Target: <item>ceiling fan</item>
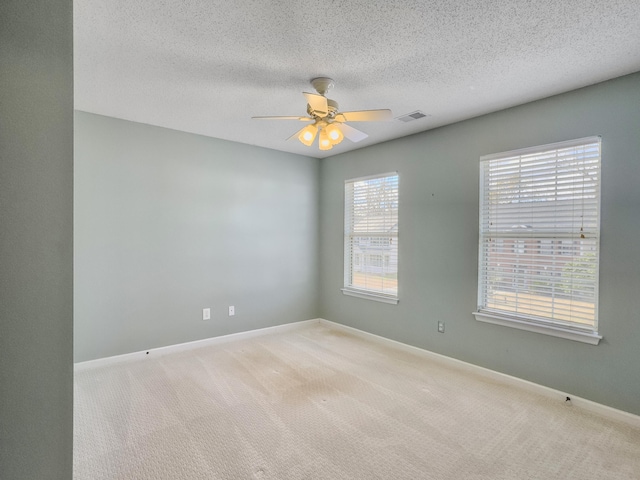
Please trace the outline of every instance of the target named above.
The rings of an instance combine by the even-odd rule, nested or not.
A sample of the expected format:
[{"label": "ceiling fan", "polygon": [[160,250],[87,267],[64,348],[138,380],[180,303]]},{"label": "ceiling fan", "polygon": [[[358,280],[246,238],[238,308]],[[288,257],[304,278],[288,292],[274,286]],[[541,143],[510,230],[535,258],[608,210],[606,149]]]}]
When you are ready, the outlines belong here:
[{"label": "ceiling fan", "polygon": [[368,137],[367,134],[345,123],[350,122],[385,121],[392,119],[391,110],[385,109],[344,112],[338,112],[338,102],[325,97],[326,93],[336,84],[332,79],[325,77],[311,79],[312,85],[318,94],[302,92],[307,101],[307,112],[309,116],[254,116],[253,119],[270,120],[297,120],[305,122],[313,122],[299,130],[286,140],[297,137],[300,142],[307,146],[311,146],[317,136],[320,150],[328,150],[341,142],[345,137],[354,142],[358,142]]}]

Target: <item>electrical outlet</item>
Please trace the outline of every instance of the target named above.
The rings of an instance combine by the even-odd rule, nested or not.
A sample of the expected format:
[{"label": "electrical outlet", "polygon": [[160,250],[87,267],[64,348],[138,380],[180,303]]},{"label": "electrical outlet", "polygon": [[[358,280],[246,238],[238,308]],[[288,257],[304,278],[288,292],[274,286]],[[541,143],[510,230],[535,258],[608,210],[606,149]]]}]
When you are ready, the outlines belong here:
[{"label": "electrical outlet", "polygon": [[235,314],[235,307],[233,306],[229,306],[228,308],[229,316],[234,316]]},{"label": "electrical outlet", "polygon": [[440,333],[444,333],[445,331],[445,325],[443,321],[438,321],[437,326],[439,334]]},{"label": "electrical outlet", "polygon": [[211,317],[211,313],[210,308],[204,308],[202,312],[202,319],[205,320],[210,320]]}]

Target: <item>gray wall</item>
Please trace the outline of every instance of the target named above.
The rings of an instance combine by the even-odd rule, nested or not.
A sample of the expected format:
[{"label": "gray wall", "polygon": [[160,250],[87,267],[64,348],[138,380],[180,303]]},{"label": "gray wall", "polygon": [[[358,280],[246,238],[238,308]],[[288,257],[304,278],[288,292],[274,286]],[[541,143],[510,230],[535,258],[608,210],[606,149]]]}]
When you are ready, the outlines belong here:
[{"label": "gray wall", "polygon": [[[319,160],[221,140],[80,112],[75,113],[75,361],[82,361],[318,317],[318,244]],[[212,320],[202,321],[202,308],[211,307]],[[235,305],[236,316],[228,317],[228,305]]]},{"label": "gray wall", "polygon": [[[324,160],[307,158],[80,112],[76,113],[75,218],[75,335],[76,361],[96,358],[306,319],[318,316],[568,392],[640,415],[640,320],[640,188],[636,187],[640,176],[640,73],[544,100]],[[602,237],[600,295],[600,330],[605,339],[597,346],[477,322],[470,313],[476,309],[477,285],[478,164],[480,155],[597,134],[603,136]],[[400,171],[400,305],[393,306],[342,295],[343,265],[343,180],[393,170]],[[212,321],[201,321],[201,308],[212,307]],[[446,322],[446,334],[435,331],[438,319]],[[237,316],[227,317],[227,305],[236,305]]]},{"label": "gray wall", "polygon": [[71,0],[3,0],[0,4],[0,366],[0,478],[9,480],[30,479],[70,479],[72,471],[72,284],[73,234],[72,230],[73,132],[72,7]]},{"label": "gray wall", "polygon": [[[561,390],[640,415],[640,73],[598,85],[383,144],[323,160],[321,170],[321,317]],[[600,299],[600,332],[605,339],[596,346],[479,322],[471,315],[477,302],[478,164],[480,155],[598,134],[602,136],[602,209]],[[399,305],[393,306],[342,295],[343,269],[343,183],[345,179],[397,170],[400,176],[400,230]],[[437,334],[436,321],[446,321],[446,334]]]}]

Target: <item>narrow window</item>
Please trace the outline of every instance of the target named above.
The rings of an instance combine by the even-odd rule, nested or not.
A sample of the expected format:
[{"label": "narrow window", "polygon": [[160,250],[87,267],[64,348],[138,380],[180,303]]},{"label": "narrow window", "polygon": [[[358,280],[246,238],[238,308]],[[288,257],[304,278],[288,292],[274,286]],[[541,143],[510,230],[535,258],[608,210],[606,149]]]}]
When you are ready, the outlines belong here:
[{"label": "narrow window", "polygon": [[382,175],[349,180],[345,184],[344,284],[343,293],[390,303],[398,303],[398,173],[391,173]]}]

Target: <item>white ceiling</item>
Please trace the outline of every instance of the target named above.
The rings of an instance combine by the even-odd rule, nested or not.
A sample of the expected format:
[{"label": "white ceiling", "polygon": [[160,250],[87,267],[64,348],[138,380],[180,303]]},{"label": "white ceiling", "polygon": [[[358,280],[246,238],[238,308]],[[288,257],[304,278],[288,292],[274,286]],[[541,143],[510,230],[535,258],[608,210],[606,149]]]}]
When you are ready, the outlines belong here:
[{"label": "white ceiling", "polygon": [[[585,86],[640,70],[640,0],[498,0],[494,1],[434,0],[329,0],[321,1],[298,0],[74,0],[75,107],[80,110],[320,158],[407,135]],[[301,91],[313,92],[309,79],[329,75],[337,84],[327,96],[339,102],[341,111],[390,108],[395,117],[420,110],[431,116],[411,122],[353,123],[370,136],[356,145],[346,140],[326,153],[287,138],[302,126],[301,122],[250,120],[251,115],[306,115],[306,103]]]}]

